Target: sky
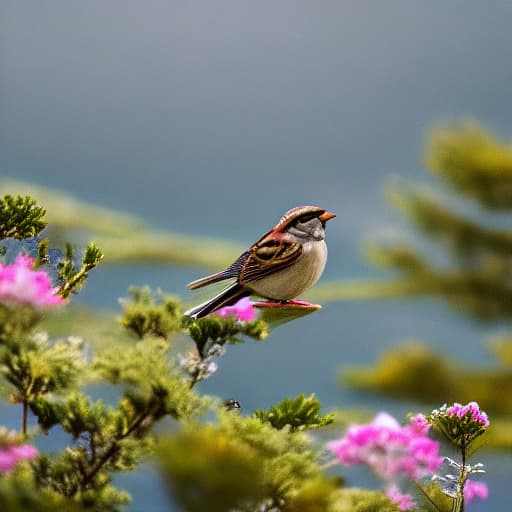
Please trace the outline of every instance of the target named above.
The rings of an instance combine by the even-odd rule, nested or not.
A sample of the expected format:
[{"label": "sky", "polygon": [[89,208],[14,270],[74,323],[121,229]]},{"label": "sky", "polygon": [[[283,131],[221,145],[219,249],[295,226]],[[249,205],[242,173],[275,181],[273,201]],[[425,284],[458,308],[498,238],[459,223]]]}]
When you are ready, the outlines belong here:
[{"label": "sky", "polygon": [[467,116],[475,117],[507,139],[512,131],[512,103],[509,98],[512,75],[510,63],[512,3],[496,0],[491,8],[483,2],[337,1],[182,2],[170,1],[90,1],[86,2],[3,0],[0,10],[0,174],[63,189],[84,199],[139,214],[159,227],[250,242],[257,238],[288,208],[303,203],[319,204],[339,213],[331,237],[351,240],[379,227],[388,214],[381,188],[391,174],[422,180],[425,174],[420,160],[423,138],[431,123]]}]

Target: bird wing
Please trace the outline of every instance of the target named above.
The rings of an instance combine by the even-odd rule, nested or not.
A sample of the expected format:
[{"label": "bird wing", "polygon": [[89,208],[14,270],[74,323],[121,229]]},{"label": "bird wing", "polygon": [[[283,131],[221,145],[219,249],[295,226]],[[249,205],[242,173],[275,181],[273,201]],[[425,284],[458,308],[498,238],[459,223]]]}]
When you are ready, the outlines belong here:
[{"label": "bird wing", "polygon": [[245,252],[232,264],[224,270],[195,280],[187,284],[188,289],[197,289],[221,281],[229,279],[235,279],[240,283],[248,282],[260,279],[293,263],[302,253],[302,245],[293,241],[287,239],[286,235],[282,234],[278,236],[271,230],[262,237]]},{"label": "bird wing", "polygon": [[246,289],[241,285],[239,283],[235,282],[207,301],[192,308],[185,312],[185,316],[195,319],[201,318],[225,306],[231,305],[235,303],[241,298],[249,295],[250,291]]},{"label": "bird wing", "polygon": [[221,281],[238,277],[243,266],[250,253],[249,251],[246,251],[232,264],[224,270],[198,279],[191,282],[187,284],[187,287],[191,289],[197,289],[202,287],[208,285]]},{"label": "bird wing", "polygon": [[248,255],[245,259],[240,270],[238,281],[242,283],[258,280],[290,265],[299,258],[302,253],[302,245],[284,238],[280,239],[264,237],[251,247]]}]

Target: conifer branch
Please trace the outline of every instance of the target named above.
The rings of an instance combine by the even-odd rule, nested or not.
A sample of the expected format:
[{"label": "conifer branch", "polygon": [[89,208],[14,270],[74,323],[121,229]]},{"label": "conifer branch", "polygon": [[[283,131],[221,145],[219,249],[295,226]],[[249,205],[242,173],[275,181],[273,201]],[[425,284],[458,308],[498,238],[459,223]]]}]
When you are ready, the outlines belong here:
[{"label": "conifer branch", "polygon": [[[149,406],[146,410],[141,412],[133,420],[131,424],[124,433],[121,433],[114,437],[109,446],[105,449],[103,454],[98,458],[94,442],[94,433],[90,432],[90,447],[91,455],[90,466],[87,468],[83,468],[82,478],[69,492],[68,497],[73,497],[79,492],[85,490],[103,468],[120,450],[120,443],[138,430],[147,419],[151,418],[155,410],[155,406]],[[146,429],[150,429],[150,425],[145,425]]]},{"label": "conifer branch", "polygon": [[19,195],[15,197],[11,195],[5,195],[0,201],[0,239],[12,238],[21,239],[33,237],[37,236],[44,228],[47,224],[43,219],[46,213],[45,209],[37,205],[35,200],[29,196],[23,197]]},{"label": "conifer branch", "polygon": [[94,268],[100,263],[104,256],[101,252],[92,241],[87,247],[82,258],[80,267],[77,271],[74,259],[74,252],[71,245],[67,243],[65,259],[58,264],[60,278],[64,281],[58,292],[63,298],[67,298],[72,293],[76,293],[84,284],[90,270]]}]

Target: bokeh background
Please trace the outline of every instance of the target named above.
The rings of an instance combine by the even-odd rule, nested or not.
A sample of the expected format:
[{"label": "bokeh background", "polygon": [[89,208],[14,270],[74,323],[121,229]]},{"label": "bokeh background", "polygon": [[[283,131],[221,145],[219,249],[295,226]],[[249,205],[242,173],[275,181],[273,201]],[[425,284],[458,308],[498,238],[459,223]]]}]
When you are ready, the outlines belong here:
[{"label": "bokeh background", "polygon": [[[365,1],[198,2],[113,0],[88,2],[3,0],[0,5],[0,172],[2,176],[59,189],[81,199],[135,214],[159,229],[250,244],[274,223],[285,210],[299,204],[318,204],[338,214],[328,227],[330,258],[323,280],[367,278],[378,274],[360,256],[360,242],[372,236],[384,236],[398,224],[381,191],[391,175],[429,181],[421,162],[422,140],[431,123],[463,116],[475,117],[507,139],[512,131],[511,2],[456,2]],[[221,362],[221,370],[200,389],[239,400],[246,411],[268,406],[287,396],[315,392],[326,408],[362,407],[377,411],[383,407],[400,416],[418,405],[356,393],[339,385],[335,374],[342,365],[372,363],[384,349],[410,336],[427,340],[447,355],[483,365],[490,360],[480,341],[492,331],[451,313],[437,301],[332,301],[319,313],[277,329],[266,342],[231,348]],[[204,272],[201,268],[154,265],[122,265],[97,268],[80,298],[85,303],[114,310],[130,284],[149,284],[192,300],[184,285]],[[471,507],[476,511],[503,509],[512,465],[510,458],[487,452],[481,456],[488,466],[491,499]],[[134,494],[133,510],[168,510],[155,473],[124,476],[122,482]],[[348,473],[349,484],[364,485],[365,474]]]}]

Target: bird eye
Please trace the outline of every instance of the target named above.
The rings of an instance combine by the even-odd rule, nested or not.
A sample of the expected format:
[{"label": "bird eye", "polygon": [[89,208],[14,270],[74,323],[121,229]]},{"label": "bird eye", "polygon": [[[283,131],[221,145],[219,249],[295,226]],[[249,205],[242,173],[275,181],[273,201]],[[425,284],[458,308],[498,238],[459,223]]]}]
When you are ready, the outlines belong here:
[{"label": "bird eye", "polygon": [[311,215],[306,215],[301,217],[297,220],[296,225],[300,224],[301,225],[307,224],[308,223],[312,220],[319,217],[318,216],[317,214],[309,214]]}]

